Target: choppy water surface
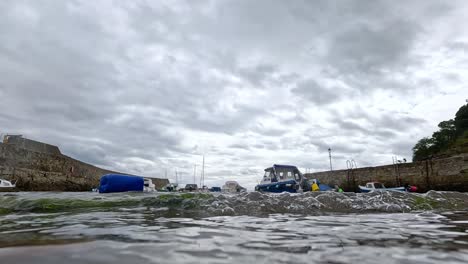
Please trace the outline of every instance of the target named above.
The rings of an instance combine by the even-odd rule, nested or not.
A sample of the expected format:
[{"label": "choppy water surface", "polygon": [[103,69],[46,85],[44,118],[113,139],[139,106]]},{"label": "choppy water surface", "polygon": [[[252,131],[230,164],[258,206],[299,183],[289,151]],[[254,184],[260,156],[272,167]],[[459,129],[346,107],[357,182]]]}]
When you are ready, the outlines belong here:
[{"label": "choppy water surface", "polygon": [[362,263],[468,263],[468,194],[443,192],[431,192],[422,195],[391,192],[363,194],[341,193],[263,194],[254,192],[236,195],[208,194],[120,194],[103,195],[94,193],[0,193],[0,263],[238,263]]}]

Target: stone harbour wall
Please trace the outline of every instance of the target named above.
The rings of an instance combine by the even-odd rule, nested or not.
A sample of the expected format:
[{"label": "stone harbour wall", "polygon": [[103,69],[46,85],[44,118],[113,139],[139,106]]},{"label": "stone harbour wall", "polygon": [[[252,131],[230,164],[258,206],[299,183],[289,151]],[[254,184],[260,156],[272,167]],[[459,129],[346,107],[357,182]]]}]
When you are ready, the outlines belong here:
[{"label": "stone harbour wall", "polygon": [[26,149],[31,151],[51,154],[56,155],[60,155],[61,153],[58,147],[56,146],[41,142],[21,137],[23,136],[21,135],[6,135],[3,140],[3,143],[6,144],[10,145],[14,145],[18,148]]},{"label": "stone harbour wall", "polygon": [[[0,143],[0,178],[16,182],[17,189],[21,191],[88,191],[99,186],[100,176],[110,173],[115,173],[74,159],[60,153],[58,149],[52,152],[48,151],[36,151],[24,148],[20,145]],[[170,182],[166,179],[155,179],[153,181],[158,189]]]},{"label": "stone harbour wall", "polygon": [[424,192],[429,190],[454,191],[468,192],[468,153],[464,153],[451,156],[410,163],[402,163],[395,165],[391,165],[359,168],[351,170],[341,170],[312,173],[305,174],[306,178],[311,179],[318,179],[320,182],[331,185],[338,185],[347,191],[358,191],[358,185],[364,185],[368,182],[375,181],[381,182],[387,187],[403,186],[405,184],[414,185],[418,187],[419,191]]}]

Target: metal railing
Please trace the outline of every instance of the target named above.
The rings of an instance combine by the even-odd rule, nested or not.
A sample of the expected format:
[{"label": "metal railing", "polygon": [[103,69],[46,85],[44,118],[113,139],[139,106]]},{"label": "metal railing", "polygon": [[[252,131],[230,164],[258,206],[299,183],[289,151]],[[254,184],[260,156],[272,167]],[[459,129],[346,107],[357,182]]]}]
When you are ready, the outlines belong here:
[{"label": "metal railing", "polygon": [[355,161],[352,159],[346,161],[347,169],[347,189],[349,190],[358,191],[356,190],[357,188],[355,178],[354,170],[357,169],[357,165]]}]

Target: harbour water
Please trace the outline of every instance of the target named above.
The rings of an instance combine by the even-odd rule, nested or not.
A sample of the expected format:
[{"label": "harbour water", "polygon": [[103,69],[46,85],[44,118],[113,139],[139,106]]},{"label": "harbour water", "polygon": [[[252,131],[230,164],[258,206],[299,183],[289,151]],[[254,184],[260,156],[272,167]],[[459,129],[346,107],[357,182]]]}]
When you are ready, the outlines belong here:
[{"label": "harbour water", "polygon": [[264,194],[255,192],[239,194],[179,194],[175,193],[159,194],[153,193],[111,194],[105,195],[94,193],[0,193],[0,263],[101,263],[105,264],[130,263],[397,263],[466,263],[468,259],[468,194],[451,192],[430,192],[426,194],[416,194],[389,192],[363,194],[345,193]]}]

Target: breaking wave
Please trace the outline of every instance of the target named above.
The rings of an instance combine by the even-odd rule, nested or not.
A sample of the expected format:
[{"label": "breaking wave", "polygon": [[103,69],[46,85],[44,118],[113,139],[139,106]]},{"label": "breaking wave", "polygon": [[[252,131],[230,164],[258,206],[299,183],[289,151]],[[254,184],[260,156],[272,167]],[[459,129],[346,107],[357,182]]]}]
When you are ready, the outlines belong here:
[{"label": "breaking wave", "polygon": [[418,211],[441,211],[466,210],[468,206],[468,193],[430,191],[424,194],[417,194],[397,192],[351,193],[323,192],[312,192],[297,194],[285,193],[277,194],[254,192],[236,194],[202,193],[127,193],[121,194],[73,193],[10,193],[0,194],[0,214],[28,212],[58,212],[96,209],[100,210],[131,209],[149,209],[164,215],[185,215],[205,217],[210,216],[237,215],[245,215],[258,216],[279,213],[314,215],[329,213],[362,213],[381,212],[390,213]]}]

